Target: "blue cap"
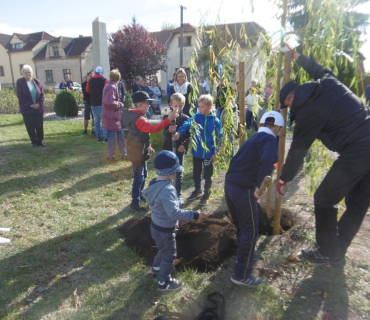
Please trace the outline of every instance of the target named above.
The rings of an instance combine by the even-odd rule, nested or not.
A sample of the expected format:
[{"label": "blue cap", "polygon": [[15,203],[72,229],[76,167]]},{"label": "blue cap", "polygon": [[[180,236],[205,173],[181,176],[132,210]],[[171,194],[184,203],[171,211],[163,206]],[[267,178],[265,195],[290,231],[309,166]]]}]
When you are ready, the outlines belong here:
[{"label": "blue cap", "polygon": [[179,164],[179,160],[176,154],[170,151],[166,150],[161,150],[157,155],[154,162],[154,165],[157,175],[166,176],[171,175],[177,172],[183,172],[184,168]]}]

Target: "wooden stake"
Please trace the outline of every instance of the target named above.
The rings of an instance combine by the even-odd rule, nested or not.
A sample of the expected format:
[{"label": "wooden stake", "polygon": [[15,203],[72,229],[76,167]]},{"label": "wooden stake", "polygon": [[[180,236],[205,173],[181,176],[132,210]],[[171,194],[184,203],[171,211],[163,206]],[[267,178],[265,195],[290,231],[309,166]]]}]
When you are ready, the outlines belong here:
[{"label": "wooden stake", "polygon": [[245,81],[244,66],[244,62],[239,62],[239,89],[238,87],[239,93],[239,119],[240,117],[239,124],[239,144],[240,146],[244,143],[245,139],[245,133],[246,135],[245,128]]},{"label": "wooden stake", "polygon": [[[285,151],[286,125],[287,113],[287,108],[281,110],[281,114],[285,120],[285,125],[280,132],[279,143],[278,156],[277,181],[278,181],[281,175],[282,169],[284,163]],[[273,228],[273,235],[278,235],[280,232],[281,208],[282,199],[275,189],[275,212]],[[282,65],[283,52],[279,52],[278,68],[278,72],[276,85],[275,106],[275,110],[280,110],[280,80],[281,76],[280,72]],[[291,62],[291,53],[289,52],[285,54],[284,76],[283,83],[284,84],[290,80]],[[281,26],[284,31],[285,29],[287,7],[287,0],[283,0],[283,13],[281,19]],[[281,48],[285,45],[283,36],[281,39]]]}]

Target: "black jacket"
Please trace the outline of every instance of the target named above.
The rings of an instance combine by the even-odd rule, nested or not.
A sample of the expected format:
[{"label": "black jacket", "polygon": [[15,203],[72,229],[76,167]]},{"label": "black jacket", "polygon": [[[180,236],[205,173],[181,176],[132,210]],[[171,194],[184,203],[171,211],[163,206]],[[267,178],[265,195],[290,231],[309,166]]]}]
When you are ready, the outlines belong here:
[{"label": "black jacket", "polygon": [[318,64],[314,60],[301,55],[298,60],[298,64],[306,70],[315,81],[306,83],[297,87],[291,109],[291,119],[296,122],[293,136],[293,140],[285,163],[281,177],[282,181],[291,181],[297,173],[309,148],[315,139],[319,139],[327,148],[340,154],[346,152],[351,152],[349,146],[358,143],[366,141],[370,141],[370,116],[368,108],[364,106],[361,100],[356,96],[333,75],[332,71]]},{"label": "black jacket", "polygon": [[91,77],[89,81],[90,97],[90,101],[92,106],[102,106],[102,99],[103,91],[105,84],[107,80],[103,77]]},{"label": "black jacket", "polygon": [[[162,147],[162,150],[167,150],[172,151],[172,133],[168,131],[169,127],[164,128],[163,132],[164,134],[164,139]],[[191,130],[187,131],[185,135],[181,136],[180,134],[180,138],[176,141],[176,150],[180,145],[184,145],[184,146],[187,152],[189,143],[190,135],[190,131]],[[183,113],[181,113],[178,118],[175,119],[175,124],[177,127],[177,129],[181,127],[185,121],[189,119],[189,116]],[[165,115],[164,115],[163,119],[165,119],[169,116]]]}]

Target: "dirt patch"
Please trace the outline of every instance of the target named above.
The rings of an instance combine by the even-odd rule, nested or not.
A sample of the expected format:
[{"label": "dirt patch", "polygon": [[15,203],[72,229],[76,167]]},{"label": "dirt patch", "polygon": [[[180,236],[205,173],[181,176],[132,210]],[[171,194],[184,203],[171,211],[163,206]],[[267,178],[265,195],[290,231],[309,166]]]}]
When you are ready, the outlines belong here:
[{"label": "dirt patch", "polygon": [[[236,251],[236,243],[235,228],[228,212],[215,212],[202,222],[195,221],[185,222],[180,222],[180,226],[177,234],[177,247],[178,257],[175,262],[176,267],[180,269],[185,268],[190,268],[198,270],[200,272],[207,272],[216,270],[226,259],[234,255]],[[145,260],[148,265],[152,263],[157,251],[155,243],[151,237],[150,230],[151,219],[149,215],[139,219],[131,220],[127,222],[118,229],[121,235],[125,240],[125,244],[132,248]],[[259,221],[261,234],[272,234],[272,221],[260,207]],[[284,210],[283,215],[286,218],[288,210]]]}]

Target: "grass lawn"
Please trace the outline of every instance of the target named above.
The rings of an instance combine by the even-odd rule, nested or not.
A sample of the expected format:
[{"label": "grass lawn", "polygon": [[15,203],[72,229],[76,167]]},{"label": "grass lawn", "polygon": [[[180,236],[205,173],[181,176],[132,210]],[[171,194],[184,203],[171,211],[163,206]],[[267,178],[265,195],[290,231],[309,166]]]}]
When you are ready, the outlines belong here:
[{"label": "grass lawn", "polygon": [[[193,270],[177,272],[176,276],[186,283],[185,288],[177,293],[161,294],[156,291],[156,280],[148,276],[148,268],[138,254],[127,247],[119,236],[116,228],[128,220],[139,217],[128,210],[131,198],[132,173],[130,162],[120,161],[112,164],[106,161],[106,145],[97,143],[91,136],[82,136],[83,121],[44,121],[46,147],[31,148],[21,115],[0,115],[0,227],[12,227],[11,232],[5,235],[13,240],[9,245],[0,246],[0,319],[154,319],[156,303],[164,303],[172,310],[197,314],[202,310],[193,299],[202,304],[205,296],[216,290],[224,294],[226,301],[227,320],[252,319],[320,319],[331,314],[331,319],[369,319],[370,309],[370,261],[363,259],[350,263],[344,271],[320,267],[288,258],[299,246],[313,242],[313,227],[295,229],[289,234],[277,237],[261,237],[260,246],[265,249],[255,269],[268,281],[255,291],[237,287],[230,282],[234,259],[229,260],[215,273],[199,274]],[[185,196],[191,192],[192,186],[191,171],[189,155],[185,167]],[[222,199],[222,188],[218,186],[213,195],[213,201]],[[154,177],[152,158],[149,162],[149,180]],[[159,151],[161,138],[158,134],[154,148]],[[301,206],[307,205],[307,199]]]}]

